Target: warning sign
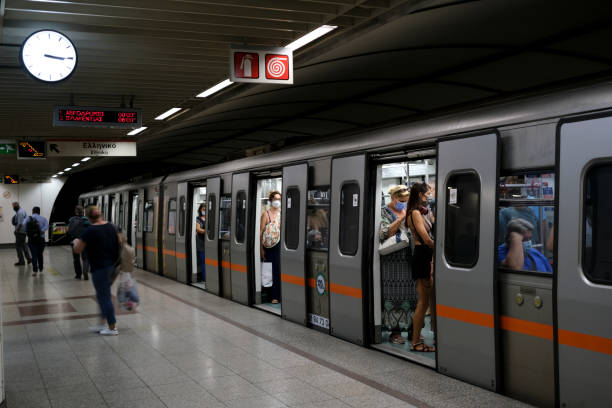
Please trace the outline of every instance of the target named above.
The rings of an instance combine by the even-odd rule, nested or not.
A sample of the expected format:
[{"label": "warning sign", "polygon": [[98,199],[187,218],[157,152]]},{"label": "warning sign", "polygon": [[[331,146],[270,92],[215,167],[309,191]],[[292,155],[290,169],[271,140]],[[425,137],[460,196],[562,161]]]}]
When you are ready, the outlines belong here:
[{"label": "warning sign", "polygon": [[268,83],[283,84],[293,84],[293,54],[292,50],[284,48],[246,47],[242,46],[230,47],[230,81],[235,82]]}]

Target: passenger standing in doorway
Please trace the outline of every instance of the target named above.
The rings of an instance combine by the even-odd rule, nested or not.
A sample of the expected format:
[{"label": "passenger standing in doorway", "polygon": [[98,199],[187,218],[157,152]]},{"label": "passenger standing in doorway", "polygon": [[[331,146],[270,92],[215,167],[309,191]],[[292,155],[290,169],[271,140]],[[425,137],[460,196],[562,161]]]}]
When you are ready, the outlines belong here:
[{"label": "passenger standing in doorway", "polygon": [[[410,271],[411,249],[409,246],[386,255],[380,255],[380,261],[382,274],[383,298],[383,324],[386,330],[390,331],[389,341],[394,344],[404,344],[405,341],[401,334],[402,326],[407,329],[410,310],[415,308],[409,304],[414,292],[414,284]],[[408,188],[403,185],[397,185],[390,188],[389,192],[391,199],[388,205],[382,208],[379,236],[380,243],[384,242],[389,238],[401,234],[411,235],[405,224],[406,208],[409,196]]]},{"label": "passenger standing in doorway", "polygon": [[119,258],[120,240],[119,234],[113,225],[103,220],[102,215],[97,206],[88,206],[84,212],[91,225],[82,233],[80,238],[75,239],[73,249],[75,253],[79,254],[86,250],[88,259],[91,267],[92,277],[102,317],[106,319],[108,326],[100,325],[91,329],[103,335],[118,335],[114,309],[111,296],[111,283],[110,276],[115,272],[115,264]]},{"label": "passenger standing in doorway", "polygon": [[[68,226],[68,230],[71,240],[71,246],[74,246],[74,240],[81,237],[82,234],[90,224],[88,220],[84,215],[84,210],[82,206],[78,205],[75,208],[75,215],[69,219]],[[86,252],[84,250],[80,255],[73,252],[73,261],[75,272],[75,279],[80,280],[82,275],[85,281],[89,279],[89,264],[86,256]]]},{"label": "passenger standing in doorway", "polygon": [[205,266],[205,225],[206,217],[205,213],[206,207],[205,203],[201,203],[198,208],[198,215],[196,219],[196,241],[197,263],[199,270],[202,282],[206,283]]},{"label": "passenger standing in doorway", "polygon": [[262,261],[272,262],[272,299],[271,303],[278,304],[281,296],[280,289],[281,282],[280,275],[280,228],[281,206],[281,195],[279,191],[273,191],[269,193],[269,209],[262,214],[260,232],[260,246]]},{"label": "passenger standing in doorway", "polygon": [[412,342],[410,348],[413,351],[426,352],[431,352],[435,351],[435,347],[426,345],[420,336],[424,326],[425,314],[428,307],[433,285],[433,275],[432,266],[434,242],[432,232],[432,225],[428,218],[424,215],[425,209],[429,200],[430,188],[426,183],[415,183],[411,189],[408,204],[408,213],[406,221],[415,239],[415,246],[412,261],[412,273],[413,279],[417,281],[417,289],[418,301],[413,320],[413,327]]},{"label": "passenger standing in doorway", "polygon": [[28,240],[28,245],[31,253],[33,266],[33,272],[32,276],[36,276],[37,272],[43,272],[43,254],[45,246],[45,234],[49,226],[47,219],[41,216],[39,207],[33,207],[31,216],[26,218],[23,224]]},{"label": "passenger standing in doorway", "polygon": [[26,236],[25,229],[23,225],[24,222],[27,217],[26,211],[22,208],[20,206],[18,202],[13,202],[12,205],[14,210],[16,214],[12,217],[12,223],[15,228],[14,232],[15,236],[16,244],[16,248],[18,256],[18,261],[15,266],[25,265],[25,260],[29,265],[32,261],[30,252],[26,244]]}]

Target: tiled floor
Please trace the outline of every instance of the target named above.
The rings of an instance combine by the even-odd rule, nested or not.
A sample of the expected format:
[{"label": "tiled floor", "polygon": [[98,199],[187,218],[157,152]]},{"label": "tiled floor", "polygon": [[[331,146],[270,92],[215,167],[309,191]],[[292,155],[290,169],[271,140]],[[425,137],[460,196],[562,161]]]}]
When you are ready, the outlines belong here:
[{"label": "tiled floor", "polygon": [[201,407],[263,408],[290,407],[346,408],[351,407],[471,407],[475,406],[524,407],[520,403],[438,374],[434,371],[373,350],[357,346],[316,331],[285,321],[274,315],[240,305],[173,281],[141,271],[136,271],[142,303],[138,312],[118,315],[119,337],[104,337],[88,332],[87,327],[97,322],[92,282],[74,280],[70,255],[66,247],[49,247],[45,252],[46,265],[44,275],[33,278],[27,267],[14,267],[15,250],[0,250],[0,280],[2,291],[6,398],[9,408],[46,407],[62,408],[83,407],[178,408]]}]

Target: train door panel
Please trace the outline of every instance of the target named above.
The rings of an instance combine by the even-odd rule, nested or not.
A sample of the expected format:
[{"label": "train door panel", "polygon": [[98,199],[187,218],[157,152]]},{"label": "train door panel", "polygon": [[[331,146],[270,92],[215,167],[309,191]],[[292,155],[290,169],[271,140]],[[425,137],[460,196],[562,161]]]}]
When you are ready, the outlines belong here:
[{"label": "train door panel", "polygon": [[219,214],[218,209],[221,191],[221,179],[218,177],[207,179],[207,207],[206,228],[205,251],[206,283],[206,289],[213,294],[220,295],[221,286],[219,263],[219,242],[217,228],[219,221]]},{"label": "train door panel", "polygon": [[499,135],[493,133],[440,142],[438,148],[438,174],[437,193],[438,203],[436,224],[435,269],[435,287],[436,293],[438,368],[440,372],[492,390],[497,389],[496,370],[496,352],[494,292],[496,204],[496,191],[499,161]]},{"label": "train door panel", "polygon": [[122,230],[124,238],[125,238],[129,244],[131,239],[130,237],[129,218],[129,191],[125,191],[121,193],[121,204],[120,211],[119,224]]},{"label": "train door panel", "polygon": [[248,304],[249,300],[248,273],[248,250],[246,237],[249,236],[247,215],[249,214],[249,208],[248,197],[250,197],[250,173],[243,173],[241,174],[234,174],[232,178],[232,194],[233,200],[231,226],[232,224],[231,243],[231,273],[232,299],[240,303]]},{"label": "train door panel", "polygon": [[145,188],[140,188],[134,198],[133,205],[136,212],[135,226],[136,236],[136,254],[137,266],[143,269],[146,268],[145,262],[144,239],[144,229],[146,221],[144,216],[145,212],[144,210],[145,204]]},{"label": "train door panel", "polygon": [[159,195],[158,186],[150,186],[145,189],[144,211],[143,222],[143,249],[145,264],[145,269],[152,272],[159,273],[159,268],[160,266],[158,254],[158,232],[160,227],[159,224]]},{"label": "train door panel", "polygon": [[308,182],[308,164],[301,164],[283,168],[282,193],[282,199],[283,207],[281,213],[281,282],[282,316],[288,320],[301,324],[307,324],[305,264],[305,242],[304,235],[306,228],[305,219]]},{"label": "train door panel", "polygon": [[611,117],[607,117],[577,122],[564,123],[560,126],[557,143],[559,151],[558,230],[556,236],[558,244],[557,289],[557,333],[558,345],[559,399],[561,407],[581,407],[600,406],[610,399],[610,374],[612,370],[612,275],[612,258],[610,247],[612,232],[612,196],[610,188],[612,184],[612,139],[610,139]]},{"label": "train door panel", "polygon": [[163,220],[162,225],[163,229],[161,233],[162,237],[163,258],[163,263],[162,274],[167,277],[172,279],[176,279],[176,245],[177,223],[178,206],[177,197],[177,183],[171,183],[163,185],[164,191]]},{"label": "train door panel", "polygon": [[188,183],[181,183],[177,185],[178,208],[178,212],[176,242],[175,254],[176,258],[176,278],[179,282],[188,283],[187,264],[187,252],[186,237],[189,231],[188,226],[188,205],[187,203]]},{"label": "train door panel", "polygon": [[358,344],[364,344],[363,301],[362,241],[364,210],[364,201],[363,197],[365,180],[366,164],[366,155],[357,155],[349,157],[337,158],[332,161],[332,172],[331,195],[332,200],[330,221],[331,223],[329,253],[330,330],[333,335]]}]

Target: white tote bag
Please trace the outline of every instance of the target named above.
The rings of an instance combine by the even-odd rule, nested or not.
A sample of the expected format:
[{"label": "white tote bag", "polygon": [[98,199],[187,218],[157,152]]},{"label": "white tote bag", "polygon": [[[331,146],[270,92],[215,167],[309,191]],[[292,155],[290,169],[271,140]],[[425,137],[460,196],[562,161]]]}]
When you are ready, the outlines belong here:
[{"label": "white tote bag", "polygon": [[380,255],[387,255],[407,247],[410,245],[410,240],[408,236],[405,231],[400,230],[400,232],[388,238],[380,244],[379,249]]},{"label": "white tote bag", "polygon": [[262,262],[261,265],[262,287],[271,287],[273,283],[272,272],[272,263],[270,262]]}]

